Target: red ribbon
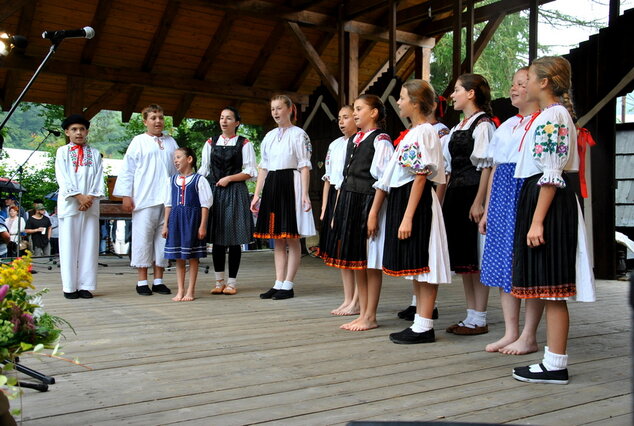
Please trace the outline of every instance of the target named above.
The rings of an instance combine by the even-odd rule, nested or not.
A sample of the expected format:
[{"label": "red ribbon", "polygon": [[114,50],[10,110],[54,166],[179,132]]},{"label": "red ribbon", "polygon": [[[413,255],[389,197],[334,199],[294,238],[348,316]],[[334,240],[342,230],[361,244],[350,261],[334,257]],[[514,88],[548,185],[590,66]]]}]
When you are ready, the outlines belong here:
[{"label": "red ribbon", "polygon": [[437,109],[439,113],[440,118],[443,118],[444,116],[447,101],[445,97],[441,95],[439,95],[438,98],[438,102]]},{"label": "red ribbon", "polygon": [[361,142],[365,134],[364,132],[358,132],[354,139],[353,140],[355,147],[359,147],[358,146]]},{"label": "red ribbon", "polygon": [[493,116],[491,119],[496,126],[496,128],[499,128],[501,126],[501,122],[499,118],[497,116]]},{"label": "red ribbon", "polygon": [[84,165],[84,146],[82,145],[75,145],[70,148],[72,152],[73,151],[77,150],[77,161],[75,164],[75,172],[77,172],[80,165]]},{"label": "red ribbon", "polygon": [[184,176],[179,176],[182,180],[181,190],[180,199],[180,204],[183,205],[184,205],[185,196],[186,186],[186,177]]},{"label": "red ribbon", "polygon": [[591,147],[596,145],[596,142],[593,138],[590,132],[585,128],[578,128],[577,143],[577,147],[580,158],[579,171],[580,186],[581,194],[584,199],[588,197],[587,185],[585,177],[585,157],[587,146]]},{"label": "red ribbon", "polygon": [[393,142],[393,144],[395,147],[399,145],[399,143],[403,140],[405,136],[409,131],[409,129],[407,129],[405,130],[400,132],[400,134]]},{"label": "red ribbon", "polygon": [[524,140],[534,121],[539,115],[542,111],[538,110],[531,114],[531,117],[524,129],[524,134],[522,137],[518,151],[521,152]]}]

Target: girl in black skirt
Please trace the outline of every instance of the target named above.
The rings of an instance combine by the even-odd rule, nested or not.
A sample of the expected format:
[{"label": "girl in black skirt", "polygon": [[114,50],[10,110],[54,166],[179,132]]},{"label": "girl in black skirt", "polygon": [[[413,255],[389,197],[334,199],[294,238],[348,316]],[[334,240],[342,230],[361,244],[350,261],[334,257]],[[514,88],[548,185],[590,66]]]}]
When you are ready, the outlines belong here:
[{"label": "girl in black skirt", "polygon": [[357,319],[341,326],[342,329],[357,331],[369,330],[378,327],[376,316],[382,281],[382,255],[384,239],[385,209],[379,204],[374,208],[375,190],[372,186],[382,175],[393,152],[392,140],[380,128],[384,125],[385,109],[381,99],[374,95],[361,95],[354,103],[354,119],[360,131],[348,141],[346,162],[344,168],[344,179],[336,206],[333,227],[333,246],[328,248],[328,257],[324,259],[326,264],[337,268],[354,270],[359,295],[360,315]]},{"label": "girl in black skirt", "polygon": [[532,124],[520,148],[520,157],[516,166],[515,177],[525,179],[519,196],[514,243],[513,278],[512,294],[519,298],[540,298],[545,300],[547,324],[547,344],[542,363],[513,369],[513,377],[524,382],[564,384],[568,383],[567,359],[566,349],[569,326],[569,317],[566,300],[574,298],[579,301],[595,301],[593,276],[586,244],[584,222],[576,195],[570,186],[565,172],[579,171],[580,158],[577,149],[576,129],[573,120],[574,113],[571,100],[571,69],[568,61],[560,57],[543,57],[535,60],[529,68],[527,88],[529,100],[537,101],[542,111]]},{"label": "girl in black skirt", "polygon": [[442,211],[440,204],[431,183],[445,183],[444,163],[440,141],[437,132],[426,118],[434,111],[435,95],[432,85],[422,80],[408,80],[402,87],[398,103],[401,116],[409,118],[413,126],[403,136],[382,177],[375,186],[378,190],[375,200],[382,200],[389,191],[386,216],[385,241],[383,256],[383,271],[388,275],[402,277],[414,281],[417,311],[412,326],[400,332],[391,334],[390,339],[395,343],[404,344],[427,343],[435,341],[432,317],[439,283],[451,283],[451,276]]},{"label": "girl in black skirt", "polygon": [[[198,173],[207,177],[213,192],[214,202],[209,220],[208,241],[213,244],[213,259],[215,274],[215,285],[210,294],[233,295],[237,293],[237,278],[241,257],[241,245],[250,243],[253,238],[253,219],[249,206],[250,201],[246,181],[257,177],[256,158],[253,144],[247,139],[235,133],[241,122],[239,111],[231,106],[222,110],[219,123],[223,134],[208,139],[202,150],[202,163]],[[228,279],[225,281],[225,259],[228,250]]]},{"label": "girl in black skirt", "polygon": [[454,109],[464,112],[464,119],[450,131],[449,142],[444,148],[449,177],[443,204],[443,209],[449,248],[451,268],[462,277],[467,307],[467,315],[465,319],[447,328],[447,332],[462,335],[471,335],[487,333],[488,328],[486,319],[489,289],[480,282],[480,236],[478,230],[478,224],[483,214],[487,185],[492,164],[488,151],[488,146],[496,127],[491,120],[490,97],[490,88],[485,78],[477,74],[463,74],[458,78],[451,96],[454,102]]},{"label": "girl in black skirt", "polygon": [[261,157],[256,188],[251,205],[251,211],[258,214],[254,235],[256,238],[275,239],[274,249],[276,278],[273,287],[261,294],[259,298],[279,300],[294,297],[293,281],[299,267],[301,256],[300,237],[316,235],[308,189],[311,165],[310,158],[312,149],[309,137],[301,128],[293,125],[292,119],[296,111],[293,102],[286,95],[276,95],[271,100],[271,115],[279,127],[268,132],[261,144]]}]

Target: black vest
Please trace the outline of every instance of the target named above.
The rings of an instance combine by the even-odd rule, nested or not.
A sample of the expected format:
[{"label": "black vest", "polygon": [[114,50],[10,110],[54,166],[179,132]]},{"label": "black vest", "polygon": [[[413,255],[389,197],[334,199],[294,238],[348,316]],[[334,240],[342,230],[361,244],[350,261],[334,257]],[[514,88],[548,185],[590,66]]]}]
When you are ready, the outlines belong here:
[{"label": "black vest", "polygon": [[233,175],[241,172],[243,164],[242,151],[245,137],[239,136],[235,146],[219,146],[217,142],[220,136],[212,138],[210,154],[210,171],[207,178],[212,188],[222,177]]},{"label": "black vest", "polygon": [[491,122],[490,118],[486,113],[475,119],[468,129],[456,130],[454,131],[449,142],[448,148],[451,156],[451,174],[449,186],[456,187],[479,185],[481,173],[472,163],[470,157],[474,149],[474,144],[473,133],[478,124],[482,122]]},{"label": "black vest", "polygon": [[373,131],[357,147],[353,142],[356,135],[352,136],[348,141],[346,155],[346,160],[344,168],[344,180],[342,184],[342,189],[353,192],[367,194],[374,194],[375,190],[372,186],[376,181],[370,173],[371,166],[375,152],[374,141],[377,136],[382,133],[382,130],[378,129]]}]

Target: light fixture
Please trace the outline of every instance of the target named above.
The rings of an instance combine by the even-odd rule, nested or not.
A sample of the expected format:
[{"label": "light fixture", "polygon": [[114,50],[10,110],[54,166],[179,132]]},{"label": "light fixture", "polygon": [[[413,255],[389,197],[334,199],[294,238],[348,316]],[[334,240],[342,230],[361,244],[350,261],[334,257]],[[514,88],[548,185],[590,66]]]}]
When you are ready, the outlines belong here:
[{"label": "light fixture", "polygon": [[27,44],[27,40],[25,37],[17,35],[11,36],[6,33],[0,33],[0,56],[7,56],[14,47],[20,48],[24,48]]}]

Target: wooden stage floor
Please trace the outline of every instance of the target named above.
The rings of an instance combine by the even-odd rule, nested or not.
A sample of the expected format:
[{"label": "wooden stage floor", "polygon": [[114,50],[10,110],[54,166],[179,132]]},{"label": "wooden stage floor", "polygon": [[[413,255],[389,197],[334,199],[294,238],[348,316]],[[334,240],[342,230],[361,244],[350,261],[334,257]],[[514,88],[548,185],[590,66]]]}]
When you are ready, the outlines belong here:
[{"label": "wooden stage floor", "polygon": [[[568,386],[523,384],[511,378],[511,368],[539,361],[545,336],[544,324],[539,328],[540,353],[515,357],[484,352],[484,346],[503,335],[503,321],[497,291],[490,294],[489,335],[457,336],[445,333],[444,328],[464,316],[461,278],[439,290],[440,318],[436,321],[437,343],[418,345],[394,345],[387,335],[409,325],[395,316],[409,302],[410,284],[404,280],[385,277],[379,309],[380,328],[364,332],[349,332],[337,328],[346,319],[328,315],[340,302],[339,272],[310,257],[304,257],[297,279],[296,298],[287,301],[259,300],[258,294],[270,287],[274,275],[272,252],[248,252],[243,255],[237,296],[212,296],[208,294],[214,272],[199,275],[197,301],[177,304],[167,296],[140,297],[133,291],[137,276],[124,259],[101,257],[109,266],[99,268],[98,292],[93,300],[64,300],[57,266],[49,272],[41,261],[36,266],[36,287],[53,289],[44,299],[46,310],[71,322],[77,333],[67,332],[63,347],[64,357],[77,358],[93,370],[50,358],[26,356],[22,360],[27,366],[54,376],[57,382],[45,394],[26,389],[22,398],[24,425],[149,425],[164,424],[197,425],[281,424],[316,425],[344,424],[350,421],[441,421],[560,425],[632,425],[631,378],[631,313],[627,304],[628,284],[616,281],[598,281],[598,302],[588,304],[572,303],[569,347],[571,382]],[[175,288],[175,272],[166,273],[166,283]],[[202,264],[211,265],[210,257]]]}]

